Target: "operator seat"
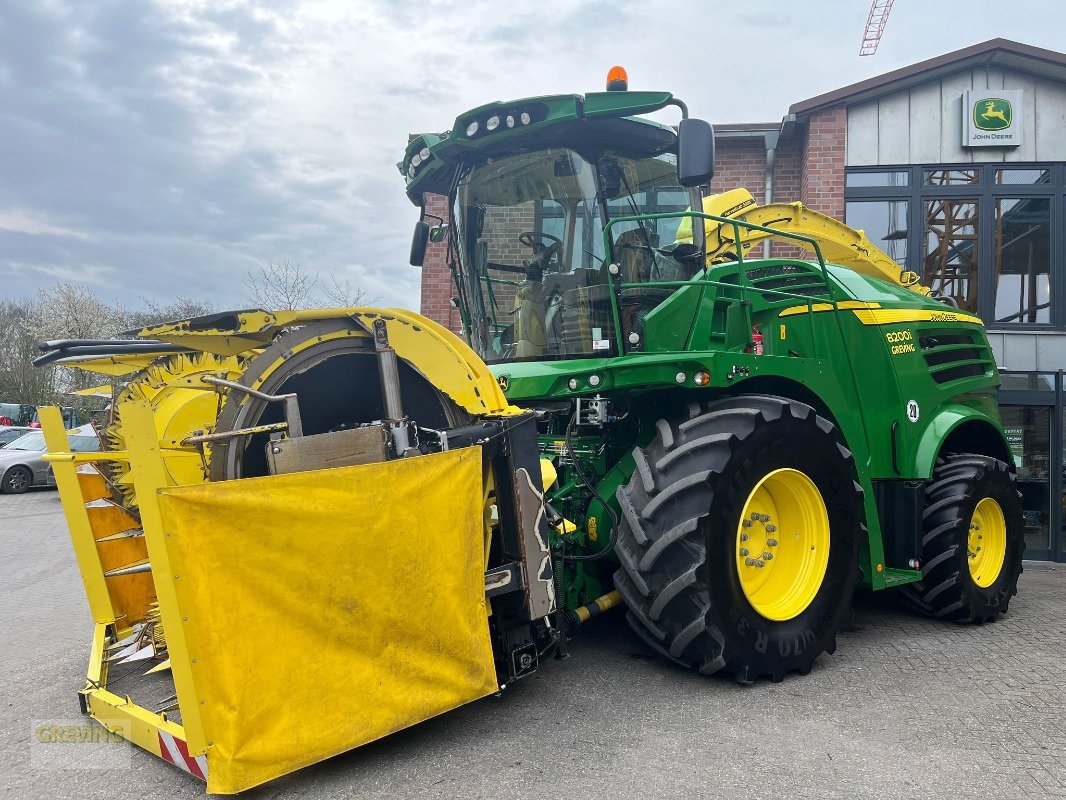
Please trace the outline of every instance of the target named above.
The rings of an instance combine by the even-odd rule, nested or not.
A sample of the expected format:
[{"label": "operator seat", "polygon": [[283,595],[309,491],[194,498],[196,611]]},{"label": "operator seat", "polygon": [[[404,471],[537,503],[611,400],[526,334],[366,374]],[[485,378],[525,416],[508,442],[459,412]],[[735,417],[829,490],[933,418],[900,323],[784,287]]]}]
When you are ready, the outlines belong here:
[{"label": "operator seat", "polygon": [[[561,309],[562,331],[562,344],[567,354],[614,355],[615,334],[610,302],[611,287],[605,269],[600,269],[598,278],[603,282],[564,290]],[[642,283],[654,279],[655,253],[649,247],[657,246],[657,236],[653,231],[636,229],[620,233],[615,242],[614,251],[623,283]],[[652,307],[671,293],[670,289],[631,288],[622,290],[621,314],[624,329],[628,332],[642,315],[650,292],[656,295]]]}]

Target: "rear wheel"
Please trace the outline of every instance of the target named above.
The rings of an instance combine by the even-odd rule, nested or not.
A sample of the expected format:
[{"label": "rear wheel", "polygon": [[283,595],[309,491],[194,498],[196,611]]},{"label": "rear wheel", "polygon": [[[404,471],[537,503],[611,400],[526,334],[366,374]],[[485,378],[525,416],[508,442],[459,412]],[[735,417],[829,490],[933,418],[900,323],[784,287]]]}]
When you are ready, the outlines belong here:
[{"label": "rear wheel", "polygon": [[908,605],[933,617],[960,622],[983,622],[993,620],[1006,611],[1010,598],[1016,594],[1024,545],[1024,518],[1014,476],[1007,464],[994,458],[973,454],[947,456],[936,467],[926,493],[926,504],[923,514],[922,566],[923,580],[902,588],[902,595]]},{"label": "rear wheel", "polygon": [[629,607],[629,623],[653,649],[675,662],[708,674],[722,670],[745,682],[764,675],[776,680],[789,671],[807,672],[820,653],[835,650],[835,637],[848,612],[858,577],[858,548],[865,534],[861,521],[862,491],[855,482],[851,453],[840,445],[836,428],[804,403],[768,396],[749,396],[717,402],[704,409],[694,405],[687,418],[657,423],[659,434],[647,448],[635,450],[635,475],[617,494],[623,514],[615,545],[622,566],[615,575],[616,586]]},{"label": "rear wheel", "polygon": [[28,468],[21,466],[14,466],[7,470],[0,482],[0,492],[7,494],[20,494],[26,492],[32,486],[32,474]]}]

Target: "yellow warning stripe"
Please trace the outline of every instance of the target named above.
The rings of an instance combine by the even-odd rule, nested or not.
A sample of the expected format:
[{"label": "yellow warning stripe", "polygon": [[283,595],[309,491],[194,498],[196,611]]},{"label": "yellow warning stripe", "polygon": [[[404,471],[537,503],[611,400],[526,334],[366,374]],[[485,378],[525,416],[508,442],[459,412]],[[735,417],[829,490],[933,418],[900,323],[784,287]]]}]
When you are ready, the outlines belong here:
[{"label": "yellow warning stripe", "polygon": [[[842,310],[852,310],[863,325],[878,325],[933,321],[938,322],[959,322],[983,325],[983,321],[978,317],[968,313],[953,310],[913,309],[882,309],[878,303],[858,301],[840,301],[836,307]],[[790,307],[780,312],[778,317],[783,317],[812,312],[823,312],[835,310],[832,303],[816,303],[809,307],[804,305]]]},{"label": "yellow warning stripe", "polygon": [[979,317],[960,311],[921,309],[883,309],[879,310],[857,310],[853,312],[863,325],[876,325],[931,321],[940,322],[960,322],[983,325],[983,321]]},{"label": "yellow warning stripe", "polygon": [[815,303],[810,306],[804,305],[793,306],[783,310],[779,313],[779,317],[783,317],[810,312],[820,312],[831,311],[837,308],[844,310],[859,309],[863,310],[880,308],[879,303],[861,301],[848,300],[841,301],[835,306],[830,303]]}]

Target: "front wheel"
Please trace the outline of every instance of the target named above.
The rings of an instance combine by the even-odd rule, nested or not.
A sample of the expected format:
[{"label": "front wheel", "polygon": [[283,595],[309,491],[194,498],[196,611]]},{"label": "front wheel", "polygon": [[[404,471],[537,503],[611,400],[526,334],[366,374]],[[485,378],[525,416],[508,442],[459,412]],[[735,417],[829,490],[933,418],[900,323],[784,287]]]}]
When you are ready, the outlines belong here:
[{"label": "front wheel", "polygon": [[807,672],[819,654],[834,651],[837,632],[847,615],[858,578],[858,551],[865,534],[861,521],[862,491],[855,482],[852,454],[840,444],[837,428],[806,404],[761,394],[720,401],[704,409],[694,405],[688,418],[657,423],[659,434],[648,447],[634,451],[636,467],[632,480],[617,491],[622,515],[615,548],[621,564],[614,581],[629,609],[629,623],[653,649],[675,662],[708,674],[722,670],[745,682],[765,675],[776,681],[789,671]]},{"label": "front wheel", "polygon": [[28,491],[32,484],[32,473],[26,467],[20,466],[14,466],[7,470],[0,482],[0,492],[7,494],[20,494]]},{"label": "front wheel", "polygon": [[954,454],[938,462],[926,491],[923,515],[922,580],[901,589],[905,602],[913,608],[932,617],[966,623],[991,621],[1006,611],[1010,600],[1016,593],[1024,546],[1024,522],[1020,495],[1008,464],[993,458],[974,454]]}]

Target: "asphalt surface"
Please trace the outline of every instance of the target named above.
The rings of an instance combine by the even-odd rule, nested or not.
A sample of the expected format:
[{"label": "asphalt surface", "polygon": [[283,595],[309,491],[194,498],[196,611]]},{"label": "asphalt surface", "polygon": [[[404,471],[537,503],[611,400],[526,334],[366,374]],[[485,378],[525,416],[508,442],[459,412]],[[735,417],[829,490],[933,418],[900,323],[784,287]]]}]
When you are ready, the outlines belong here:
[{"label": "asphalt surface", "polygon": [[[373,798],[827,798],[1066,797],[1066,569],[1054,566],[1028,566],[1008,616],[985,627],[962,627],[920,619],[898,609],[891,596],[860,596],[853,624],[840,635],[837,655],[821,657],[811,675],[746,687],[681,671],[652,658],[617,614],[589,628],[566,662],[553,662],[506,691],[245,794],[255,798],[344,797]],[[0,788],[3,798],[203,797],[202,783],[128,744],[106,744],[91,753],[79,745],[40,745],[34,737],[42,724],[81,724],[74,692],[82,685],[91,629],[81,584],[55,491],[38,490],[22,496],[0,496]]]}]

